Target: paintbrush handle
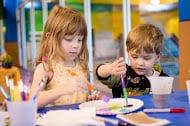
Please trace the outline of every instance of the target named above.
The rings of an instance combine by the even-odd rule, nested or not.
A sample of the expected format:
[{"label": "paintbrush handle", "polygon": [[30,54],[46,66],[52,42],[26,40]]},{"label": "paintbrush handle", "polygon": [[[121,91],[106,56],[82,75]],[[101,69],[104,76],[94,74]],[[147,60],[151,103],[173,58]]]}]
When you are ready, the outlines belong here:
[{"label": "paintbrush handle", "polygon": [[123,88],[124,97],[126,101],[126,105],[128,105],[128,96],[127,89],[125,88]]},{"label": "paintbrush handle", "polygon": [[128,96],[127,89],[125,85],[125,82],[123,76],[124,75],[120,75],[121,79],[121,81],[123,92],[124,97],[126,101],[126,105],[128,105]]},{"label": "paintbrush handle", "polygon": [[37,97],[39,93],[45,85],[47,82],[47,78],[45,76],[40,82],[39,86],[35,93],[34,94],[34,95],[30,98],[34,100],[35,98],[36,100],[36,96]]},{"label": "paintbrush handle", "polygon": [[124,75],[120,75],[122,87],[123,88],[127,87],[125,86],[125,82],[123,76]]}]

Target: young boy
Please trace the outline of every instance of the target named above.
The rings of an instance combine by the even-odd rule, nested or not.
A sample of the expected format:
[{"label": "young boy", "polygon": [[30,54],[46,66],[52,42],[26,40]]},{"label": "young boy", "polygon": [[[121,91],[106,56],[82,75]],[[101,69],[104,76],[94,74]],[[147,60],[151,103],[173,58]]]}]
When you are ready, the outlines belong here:
[{"label": "young boy", "polygon": [[106,64],[102,64],[98,66],[96,70],[96,74],[98,78],[102,83],[107,85],[110,88],[112,88],[113,97],[121,97],[123,94],[120,78],[120,75],[123,75],[126,83],[129,96],[148,94],[150,91],[150,83],[148,79],[148,77],[153,76],[168,76],[161,69],[159,65],[155,64],[159,62],[160,57],[160,53],[162,48],[163,39],[163,35],[161,31],[155,26],[151,24],[144,24],[137,26],[129,32],[126,43],[127,47],[127,50],[130,62],[130,66],[126,64],[123,57],[121,57],[113,62],[114,63]]}]

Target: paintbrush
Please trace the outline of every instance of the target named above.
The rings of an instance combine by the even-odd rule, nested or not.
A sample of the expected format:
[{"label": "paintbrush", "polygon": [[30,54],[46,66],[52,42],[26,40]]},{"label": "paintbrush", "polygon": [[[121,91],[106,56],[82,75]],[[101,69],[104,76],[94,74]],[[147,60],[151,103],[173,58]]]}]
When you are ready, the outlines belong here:
[{"label": "paintbrush", "polygon": [[44,87],[47,82],[47,79],[49,78],[45,77],[43,78],[41,79],[43,80],[41,80],[38,88],[34,94],[31,98],[31,99],[35,100],[39,93]]},{"label": "paintbrush", "polygon": [[124,97],[126,101],[126,106],[128,106],[128,94],[127,90],[123,76],[124,75],[120,75],[121,81],[123,92]]}]

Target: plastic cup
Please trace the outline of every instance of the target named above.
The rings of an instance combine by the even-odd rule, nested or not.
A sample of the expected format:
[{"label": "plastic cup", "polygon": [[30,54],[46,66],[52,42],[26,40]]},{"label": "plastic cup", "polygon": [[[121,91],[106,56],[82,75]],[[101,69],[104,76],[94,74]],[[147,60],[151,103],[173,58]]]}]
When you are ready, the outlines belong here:
[{"label": "plastic cup", "polygon": [[187,91],[189,104],[190,106],[190,80],[187,80],[186,83]]},{"label": "plastic cup", "polygon": [[173,83],[173,79],[175,78],[171,77],[149,77],[150,85],[151,83],[151,88],[153,95],[153,102],[155,107],[158,108],[165,108],[169,107],[169,101],[170,95],[172,91]]},{"label": "plastic cup", "polygon": [[19,102],[10,101],[6,101],[7,105],[8,112],[10,119],[10,125],[13,126],[35,126],[36,118],[37,109],[37,105],[36,100],[31,100],[27,101]]},{"label": "plastic cup", "polygon": [[2,111],[0,111],[0,126],[4,126],[5,124],[5,122],[6,112]]}]

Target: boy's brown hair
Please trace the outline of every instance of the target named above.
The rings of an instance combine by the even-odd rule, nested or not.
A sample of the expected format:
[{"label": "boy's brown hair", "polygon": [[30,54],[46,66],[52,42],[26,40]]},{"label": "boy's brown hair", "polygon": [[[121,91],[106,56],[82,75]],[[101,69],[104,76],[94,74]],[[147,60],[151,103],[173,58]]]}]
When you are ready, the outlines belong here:
[{"label": "boy's brown hair", "polygon": [[160,29],[154,25],[150,24],[142,24],[133,28],[129,33],[126,41],[127,51],[132,51],[137,49],[138,52],[143,51],[145,51],[147,53],[153,53],[160,54],[161,50],[162,50],[163,38],[164,37]]}]

